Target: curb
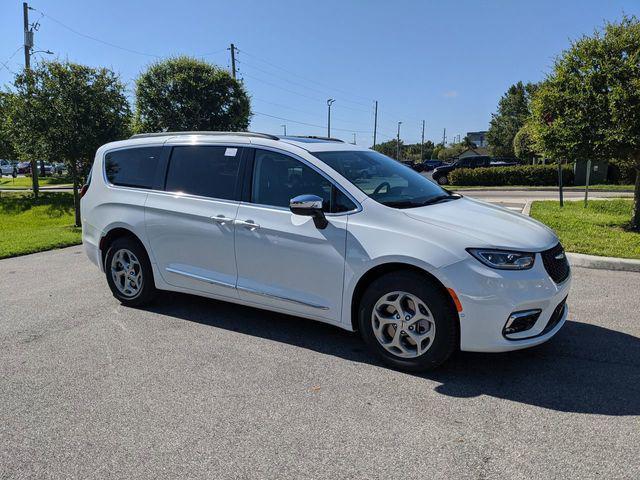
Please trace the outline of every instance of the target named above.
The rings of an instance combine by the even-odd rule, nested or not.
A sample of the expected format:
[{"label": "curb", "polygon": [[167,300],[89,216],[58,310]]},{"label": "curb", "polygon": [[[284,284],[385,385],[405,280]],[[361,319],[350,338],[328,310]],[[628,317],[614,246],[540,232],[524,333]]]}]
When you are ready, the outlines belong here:
[{"label": "curb", "polygon": [[[634,272],[640,272],[640,260],[590,255],[570,252],[566,252],[567,257],[572,267],[578,267],[605,270]],[[525,205],[522,211],[522,215],[530,216],[531,206],[534,200],[528,200]]]},{"label": "curb", "polygon": [[605,257],[567,252],[567,257],[569,260],[572,267],[579,267],[595,269],[632,272],[640,272],[640,260],[629,259],[610,257]]}]

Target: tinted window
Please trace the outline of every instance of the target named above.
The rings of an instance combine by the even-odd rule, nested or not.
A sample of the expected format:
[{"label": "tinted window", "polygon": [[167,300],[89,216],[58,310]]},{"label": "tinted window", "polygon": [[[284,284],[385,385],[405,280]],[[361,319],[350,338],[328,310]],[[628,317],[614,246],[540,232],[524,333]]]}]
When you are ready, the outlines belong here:
[{"label": "tinted window", "polygon": [[150,188],[153,186],[156,170],[161,153],[163,147],[142,147],[140,148],[125,149],[107,153],[105,157],[105,170],[108,181],[113,185],[142,188]]},{"label": "tinted window", "polygon": [[324,211],[333,213],[349,211],[356,208],[355,204],[326,178],[308,166],[293,158],[282,154],[263,150],[256,150],[252,188],[252,203],[288,208],[291,199],[301,194],[313,194],[322,198]]},{"label": "tinted window", "polygon": [[178,192],[221,199],[234,199],[239,172],[240,158],[240,152],[238,148],[211,146],[182,146],[173,148],[167,174],[166,191]]}]

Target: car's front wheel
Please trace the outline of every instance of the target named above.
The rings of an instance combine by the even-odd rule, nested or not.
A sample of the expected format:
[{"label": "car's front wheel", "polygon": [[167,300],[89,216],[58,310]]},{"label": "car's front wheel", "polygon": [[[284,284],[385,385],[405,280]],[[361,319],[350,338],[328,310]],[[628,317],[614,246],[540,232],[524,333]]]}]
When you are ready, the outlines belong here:
[{"label": "car's front wheel", "polygon": [[443,185],[447,185],[449,182],[448,176],[444,175],[437,178],[437,180],[438,184]]},{"label": "car's front wheel", "polygon": [[445,362],[458,346],[457,315],[446,293],[437,284],[427,277],[414,272],[392,272],[377,279],[368,288],[364,294],[359,306],[358,318],[359,328],[364,341],[382,360],[393,367],[411,371],[422,371],[434,368]]},{"label": "car's front wheel", "polygon": [[125,306],[137,307],[145,305],[152,301],[156,293],[151,265],[144,247],[134,239],[127,237],[123,237],[115,240],[109,247],[105,260],[105,272],[108,284],[114,296]]}]

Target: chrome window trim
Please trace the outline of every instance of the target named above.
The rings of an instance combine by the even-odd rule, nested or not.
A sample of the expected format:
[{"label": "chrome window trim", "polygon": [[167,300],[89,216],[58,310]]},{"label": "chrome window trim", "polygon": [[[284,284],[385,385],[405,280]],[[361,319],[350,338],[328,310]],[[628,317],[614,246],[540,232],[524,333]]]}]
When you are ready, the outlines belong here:
[{"label": "chrome window trim", "polygon": [[[253,144],[247,148],[252,148],[255,150],[263,150],[272,151],[292,158],[302,163],[318,173],[326,179],[332,185],[337,188],[349,198],[356,206],[356,208],[346,212],[332,213],[325,213],[325,216],[330,217],[336,217],[358,213],[362,211],[362,206],[343,186],[320,168],[294,153],[273,147]],[[264,207],[269,209],[289,211],[289,208],[242,201],[242,205],[252,205]]]}]

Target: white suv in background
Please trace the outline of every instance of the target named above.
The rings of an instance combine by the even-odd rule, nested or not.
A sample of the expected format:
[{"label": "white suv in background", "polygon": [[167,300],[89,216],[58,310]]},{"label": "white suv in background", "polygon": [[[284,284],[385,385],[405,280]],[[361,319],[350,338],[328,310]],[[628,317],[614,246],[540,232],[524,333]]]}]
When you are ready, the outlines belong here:
[{"label": "white suv in background", "polygon": [[408,370],[423,370],[442,364],[456,348],[468,351],[497,352],[531,347],[547,341],[559,331],[567,317],[566,300],[570,285],[569,265],[556,235],[544,225],[514,212],[448,192],[407,167],[379,153],[331,139],[308,137],[281,137],[249,133],[188,132],[138,135],[128,140],[108,144],[98,149],[88,184],[82,191],[83,244],[90,259],[103,270],[114,296],[127,306],[140,306],[152,300],[157,289],[184,292],[313,319],[360,332],[366,344],[388,364]]}]

